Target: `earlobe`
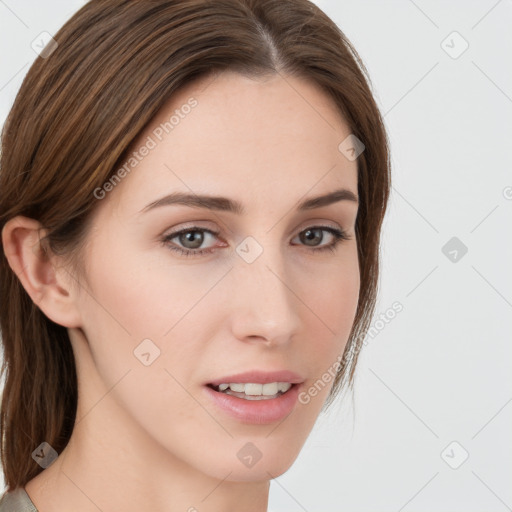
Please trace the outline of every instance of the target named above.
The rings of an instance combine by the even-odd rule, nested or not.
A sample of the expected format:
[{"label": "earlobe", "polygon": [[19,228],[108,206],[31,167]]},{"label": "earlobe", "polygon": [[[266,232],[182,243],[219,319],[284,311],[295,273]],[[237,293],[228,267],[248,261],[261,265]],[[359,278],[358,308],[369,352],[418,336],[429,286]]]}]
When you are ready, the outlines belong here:
[{"label": "earlobe", "polygon": [[18,278],[31,299],[48,318],[58,324],[67,327],[79,327],[81,324],[79,312],[76,304],[73,290],[70,284],[71,277],[64,268],[56,269],[56,258],[45,250],[41,242],[42,235],[42,225],[36,220],[21,216],[17,216],[6,223],[2,231],[2,242],[5,255],[11,268]]}]

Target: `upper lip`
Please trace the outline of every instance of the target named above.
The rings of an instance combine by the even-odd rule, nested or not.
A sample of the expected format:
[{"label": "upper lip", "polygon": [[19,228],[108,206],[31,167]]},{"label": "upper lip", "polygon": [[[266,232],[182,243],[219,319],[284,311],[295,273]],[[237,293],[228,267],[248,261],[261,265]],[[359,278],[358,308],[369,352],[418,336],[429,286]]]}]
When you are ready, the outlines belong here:
[{"label": "upper lip", "polygon": [[217,386],[223,383],[260,383],[262,384],[276,382],[285,382],[293,384],[297,383],[301,383],[305,380],[298,374],[288,370],[284,370],[268,372],[256,370],[253,370],[242,373],[240,373],[222,377],[209,382],[210,385]]}]

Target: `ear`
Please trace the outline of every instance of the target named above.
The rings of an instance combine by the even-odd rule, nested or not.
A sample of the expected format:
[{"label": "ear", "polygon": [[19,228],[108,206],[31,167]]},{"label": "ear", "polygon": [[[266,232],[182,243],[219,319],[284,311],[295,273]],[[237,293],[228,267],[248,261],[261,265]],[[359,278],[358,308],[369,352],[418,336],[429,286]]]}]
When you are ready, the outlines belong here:
[{"label": "ear", "polygon": [[9,220],[5,225],[2,231],[2,241],[5,255],[12,270],[16,274],[24,288],[33,301],[46,316],[54,322],[65,327],[81,327],[81,320],[76,300],[76,291],[72,285],[73,279],[68,270],[63,267],[57,267],[57,257],[47,252],[41,242],[41,230],[45,231],[38,221],[22,216],[18,216]]}]

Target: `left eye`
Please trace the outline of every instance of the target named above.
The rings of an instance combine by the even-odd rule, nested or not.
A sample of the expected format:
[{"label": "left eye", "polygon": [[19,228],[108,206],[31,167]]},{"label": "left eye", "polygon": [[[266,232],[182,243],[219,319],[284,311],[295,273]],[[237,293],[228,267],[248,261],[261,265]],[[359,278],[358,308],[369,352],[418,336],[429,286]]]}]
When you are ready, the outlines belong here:
[{"label": "left eye", "polygon": [[[193,227],[166,235],[161,242],[170,249],[186,256],[199,255],[213,252],[214,248],[198,249],[204,243],[205,233],[216,237],[220,234],[205,228]],[[333,227],[317,226],[312,226],[300,232],[298,236],[304,242],[311,242],[323,241],[324,237],[324,231],[333,237],[333,241],[327,245],[315,246],[311,246],[311,251],[335,250],[338,243],[343,240],[349,240],[350,238],[344,231]],[[181,247],[169,242],[176,238],[185,247]]]}]

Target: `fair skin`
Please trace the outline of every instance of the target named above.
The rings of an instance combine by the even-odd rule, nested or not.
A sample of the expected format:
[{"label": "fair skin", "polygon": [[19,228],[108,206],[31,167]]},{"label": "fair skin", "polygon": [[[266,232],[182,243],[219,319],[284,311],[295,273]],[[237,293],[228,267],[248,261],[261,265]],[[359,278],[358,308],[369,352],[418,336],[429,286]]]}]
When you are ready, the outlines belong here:
[{"label": "fair skin", "polygon": [[[38,249],[38,222],[21,216],[8,222],[2,233],[6,256],[30,296],[47,317],[68,329],[77,364],[79,395],[77,418],[71,441],[55,462],[27,484],[25,489],[40,512],[138,511],[262,512],[267,509],[270,480],[284,473],[292,465],[312,429],[331,388],[332,381],[305,404],[296,401],[290,414],[281,420],[263,424],[236,419],[217,407],[205,392],[205,382],[248,370],[291,370],[303,377],[302,390],[310,388],[343,353],[355,316],[360,283],[355,228],[358,203],[347,199],[304,211],[297,210],[297,203],[344,188],[357,195],[357,161],[349,161],[337,148],[350,132],[327,95],[310,83],[295,77],[275,75],[257,81],[226,71],[213,80],[201,80],[176,93],[132,146],[138,149],[156,127],[192,96],[199,102],[97,206],[85,254],[86,280],[77,285],[71,270],[60,263],[56,256],[44,259]],[[147,204],[175,191],[228,197],[243,204],[245,214],[177,205],[162,206],[140,213]],[[165,245],[159,241],[163,236],[192,226],[219,232],[218,236],[203,231],[204,241],[198,248],[191,237],[176,237]],[[146,338],[160,349],[160,355],[147,367],[132,352]],[[334,251],[313,251],[315,247],[332,245],[336,238],[323,228],[312,232],[309,244],[304,232],[317,225],[344,230],[350,239],[339,241]],[[250,264],[235,250],[250,235],[264,251]],[[262,458],[249,468],[236,454],[248,441],[257,447]],[[212,249],[211,253],[186,257],[168,248],[172,246],[191,250]]]}]

